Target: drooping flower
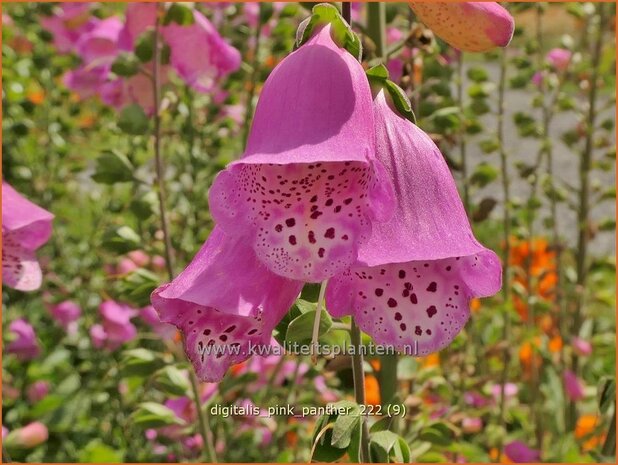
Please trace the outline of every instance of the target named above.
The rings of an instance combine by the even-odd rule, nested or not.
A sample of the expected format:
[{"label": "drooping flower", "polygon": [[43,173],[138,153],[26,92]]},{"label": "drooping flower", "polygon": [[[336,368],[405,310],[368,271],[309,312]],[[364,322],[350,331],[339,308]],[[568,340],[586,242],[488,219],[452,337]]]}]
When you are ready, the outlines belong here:
[{"label": "drooping flower", "polygon": [[516,463],[529,463],[536,462],[540,460],[540,451],[533,449],[529,447],[524,443],[520,441],[512,441],[504,446],[504,451],[508,458],[512,461]]},{"label": "drooping flower", "polygon": [[53,35],[53,43],[55,48],[61,53],[69,53],[73,51],[76,44],[82,35],[92,29],[98,22],[98,18],[92,18],[90,14],[90,4],[86,2],[62,2],[52,16],[40,18],[42,27]]},{"label": "drooping flower", "polygon": [[268,270],[257,258],[245,238],[228,236],[217,226],[188,267],[173,281],[156,289],[151,296],[152,305],[158,312],[162,322],[173,324],[184,334],[185,351],[192,363],[199,378],[205,381],[215,382],[221,379],[230,365],[242,362],[251,356],[250,347],[269,345],[273,329],[286,313],[301,291],[302,283],[279,277]]},{"label": "drooping flower", "polygon": [[6,437],[3,442],[7,447],[12,448],[29,449],[37,446],[47,441],[48,437],[48,429],[43,423],[36,421],[21,428],[16,429],[10,432]]},{"label": "drooping flower", "polygon": [[57,322],[61,326],[69,333],[74,333],[76,330],[76,323],[81,315],[81,309],[79,305],[73,301],[69,300],[66,300],[51,307],[50,312],[52,316]]},{"label": "drooping flower", "polygon": [[388,182],[380,182],[382,171],[374,158],[374,134],[370,90],[363,69],[354,57],[332,40],[330,25],[324,25],[303,45],[284,59],[272,72],[263,86],[243,158],[231,164],[217,176],[209,194],[211,212],[217,223],[227,234],[246,237],[260,259],[273,272],[288,278],[314,282],[321,281],[346,269],[356,259],[358,247],[369,238],[372,217],[388,216],[391,199]]},{"label": "drooping flower", "polygon": [[25,319],[20,318],[12,322],[9,326],[9,331],[13,333],[14,339],[7,345],[7,352],[15,354],[18,359],[25,361],[33,359],[39,356],[41,350],[38,343],[34,329]]},{"label": "drooping flower", "polygon": [[190,25],[180,25],[172,23],[162,29],[162,34],[170,49],[170,61],[171,65],[181,78],[190,86],[197,91],[206,93],[212,91],[219,80],[240,67],[241,59],[240,52],[225,41],[206,17],[195,9],[193,13],[194,23]]},{"label": "drooping flower", "polygon": [[394,111],[381,89],[375,97],[374,106],[377,137],[377,157],[384,165],[393,183],[397,198],[396,212],[389,221],[373,224],[373,233],[368,242],[360,246],[358,262],[344,273],[332,279],[327,287],[326,304],[331,314],[336,317],[352,314],[360,327],[378,343],[390,345],[415,355],[424,355],[439,350],[449,344],[465,324],[470,314],[469,303],[471,298],[494,295],[501,287],[501,265],[495,253],[483,247],[474,237],[453,178],[441,153],[426,133]]},{"label": "drooping flower", "polygon": [[48,382],[43,380],[39,380],[30,385],[27,390],[27,395],[28,399],[31,403],[35,403],[40,401],[48,395],[50,387]]},{"label": "drooping flower", "polygon": [[563,71],[568,68],[571,61],[572,56],[572,52],[566,49],[560,48],[554,48],[549,51],[546,56],[547,61],[551,67],[558,71]]},{"label": "drooping flower", "polygon": [[578,377],[573,371],[569,370],[565,370],[563,374],[564,387],[568,398],[572,401],[577,401],[583,399],[585,395],[584,391],[584,387],[581,381]]},{"label": "drooping flower", "polygon": [[462,51],[477,52],[482,52],[498,47],[504,47],[508,45],[513,35],[514,29],[514,20],[507,10],[495,2],[423,2],[411,1],[409,4],[419,19],[437,35],[450,45]]},{"label": "drooping flower", "polygon": [[132,2],[127,5],[125,16],[125,24],[119,35],[119,47],[125,51],[133,51],[136,42],[140,35],[150,29],[154,29],[157,16],[157,4],[150,2]]},{"label": "drooping flower", "polygon": [[111,63],[118,53],[118,46],[119,34],[123,27],[122,21],[116,17],[109,17],[99,21],[91,30],[81,36],[75,45],[76,51],[84,63],[92,64],[94,66],[100,66]]},{"label": "drooping flower", "polygon": [[23,197],[8,184],[2,182],[2,272],[3,284],[21,291],[31,291],[39,288],[42,281],[41,269],[34,252],[49,240],[51,235],[53,215]]},{"label": "drooping flower", "polygon": [[160,337],[165,340],[169,340],[173,339],[176,334],[176,329],[174,326],[167,323],[162,323],[154,307],[150,306],[147,306],[139,310],[139,315],[142,320]]},{"label": "drooping flower", "polygon": [[99,312],[103,320],[102,325],[93,325],[90,330],[90,334],[93,344],[97,348],[105,348],[112,351],[117,349],[125,343],[131,341],[137,336],[137,328],[132,324],[131,319],[139,313],[128,305],[111,300],[108,300],[101,303],[99,307]]}]

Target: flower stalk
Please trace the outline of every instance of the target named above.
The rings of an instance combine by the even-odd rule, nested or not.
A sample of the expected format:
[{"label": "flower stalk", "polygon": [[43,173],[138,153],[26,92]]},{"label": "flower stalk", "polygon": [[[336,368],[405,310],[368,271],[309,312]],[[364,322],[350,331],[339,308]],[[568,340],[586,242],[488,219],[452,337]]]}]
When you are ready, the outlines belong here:
[{"label": "flower stalk", "polygon": [[[364,364],[361,346],[362,348],[361,333],[360,329],[356,324],[352,317],[351,326],[351,343],[353,348],[352,359],[353,380],[355,397],[356,403],[360,405],[365,405],[366,403]],[[361,442],[360,459],[364,464],[370,460],[369,449],[369,433],[366,418],[361,416]]]}]

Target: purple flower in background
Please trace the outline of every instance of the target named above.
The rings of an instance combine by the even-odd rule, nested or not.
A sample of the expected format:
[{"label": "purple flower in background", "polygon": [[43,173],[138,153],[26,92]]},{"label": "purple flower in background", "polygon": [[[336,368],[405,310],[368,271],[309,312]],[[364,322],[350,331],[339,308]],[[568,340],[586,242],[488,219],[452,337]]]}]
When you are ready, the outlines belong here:
[{"label": "purple flower in background", "polygon": [[321,281],[343,271],[356,260],[358,248],[369,238],[372,218],[388,217],[392,200],[389,183],[379,178],[383,171],[375,159],[375,134],[369,86],[363,69],[357,60],[331,38],[330,25],[325,25],[303,45],[284,59],[271,73],[262,89],[243,158],[232,163],[216,177],[209,195],[211,211],[218,225],[230,236],[242,236],[253,248],[258,257],[272,272],[288,278],[313,282]]},{"label": "purple flower in background", "polygon": [[84,63],[92,64],[94,66],[100,66],[106,64],[111,64],[118,53],[118,46],[119,34],[123,27],[122,21],[116,17],[110,17],[99,21],[91,30],[82,35],[76,44],[76,51]]},{"label": "purple flower in background", "polygon": [[39,380],[30,385],[27,390],[27,395],[28,399],[31,403],[35,403],[40,401],[48,395],[50,387],[48,382],[43,380]]},{"label": "purple flower in background", "polygon": [[495,2],[431,2],[431,3],[411,1],[409,4],[419,19],[448,44],[462,51],[479,52],[486,51],[496,47],[504,47],[508,45],[513,35],[514,29],[514,20],[507,10]]},{"label": "purple flower in background", "polygon": [[41,18],[41,26],[53,35],[53,43],[58,52],[63,53],[69,53],[73,51],[78,41],[82,35],[92,29],[98,23],[99,19],[91,17],[90,10],[90,3],[84,2],[65,2],[59,4],[53,16],[45,17]]},{"label": "purple flower in background", "polygon": [[572,56],[572,52],[566,49],[558,48],[554,48],[547,53],[546,58],[547,62],[557,71],[563,71],[567,69],[571,61]]},{"label": "purple flower in background", "polygon": [[2,272],[3,284],[21,291],[31,291],[39,288],[42,281],[42,272],[34,252],[49,240],[51,235],[53,215],[23,197],[8,184],[2,182]]},{"label": "purple flower in background", "polygon": [[464,393],[464,400],[467,404],[476,408],[481,408],[489,405],[493,402],[491,399],[477,392],[473,391],[469,391]]},{"label": "purple flower in background", "polygon": [[82,65],[75,69],[68,71],[63,77],[63,82],[66,87],[76,93],[80,98],[85,99],[96,95],[101,92],[102,88],[106,81],[109,71],[108,67],[103,66],[93,67],[86,65]]},{"label": "purple flower in background", "polygon": [[63,327],[68,333],[73,333],[77,330],[76,323],[81,315],[81,309],[78,304],[70,300],[66,300],[51,307],[50,313],[57,323]]},{"label": "purple flower in background", "polygon": [[592,352],[592,346],[589,341],[578,337],[574,337],[572,341],[572,345],[574,350],[578,355],[583,356],[589,356]]},{"label": "purple flower in background", "polygon": [[106,333],[102,325],[96,324],[90,328],[89,332],[92,343],[95,348],[100,349],[104,347],[107,339]]},{"label": "purple flower in background", "polygon": [[577,401],[583,399],[585,396],[583,383],[581,381],[573,371],[569,370],[565,370],[563,374],[564,387],[568,398],[572,401]]},{"label": "purple flower in background", "polygon": [[165,340],[169,340],[173,339],[176,333],[176,329],[173,325],[161,322],[157,313],[153,306],[146,306],[139,311],[139,315],[142,320],[158,335]]},{"label": "purple flower in background", "polygon": [[154,29],[157,15],[157,7],[156,3],[132,2],[127,5],[126,12],[126,17],[124,26],[119,35],[119,47],[125,51],[133,51],[136,42],[139,36],[149,29]]},{"label": "purple flower in background", "polygon": [[[512,383],[506,383],[504,386],[504,395],[506,399],[514,397],[518,394],[518,388],[516,384]],[[491,389],[492,395],[496,401],[500,400],[502,394],[501,385],[497,384],[494,384]]]},{"label": "purple flower in background", "polygon": [[242,362],[252,355],[247,349],[250,343],[255,346],[268,345],[274,328],[287,312],[302,288],[302,283],[286,279],[270,272],[257,258],[254,252],[243,237],[229,237],[217,226],[188,267],[173,281],[156,289],[151,296],[152,304],[159,314],[161,321],[175,325],[184,335],[185,351],[192,363],[199,378],[205,381],[220,381],[230,365]]},{"label": "purple flower in background", "polygon": [[39,356],[41,351],[37,341],[34,329],[25,319],[18,319],[10,323],[9,330],[12,334],[13,339],[9,343],[7,347],[7,352],[10,353],[15,354],[19,360],[25,361],[33,359]]},{"label": "purple flower in background", "polygon": [[520,441],[514,441],[509,443],[504,446],[504,451],[508,458],[512,461],[516,463],[529,463],[536,462],[540,460],[540,451],[533,449],[529,448],[526,444]]},{"label": "purple flower in background", "polygon": [[162,34],[170,49],[170,61],[171,65],[181,78],[190,86],[197,91],[206,93],[212,91],[219,79],[238,69],[241,63],[240,52],[225,41],[206,17],[196,10],[193,11],[194,23],[190,25],[180,25],[172,23],[162,29]]},{"label": "purple flower in background", "polygon": [[329,281],[326,297],[327,308],[335,318],[352,314],[362,330],[371,335],[376,342],[423,355],[439,350],[449,344],[465,324],[469,316],[470,298],[494,295],[501,287],[501,264],[495,253],[483,247],[474,237],[451,173],[441,153],[426,133],[394,111],[382,89],[375,98],[374,104],[377,138],[377,154],[390,176],[397,194],[397,209],[391,220],[383,223],[374,223],[372,235],[368,242],[360,246],[358,262],[350,269]]},{"label": "purple flower in background", "polygon": [[137,311],[129,306],[112,300],[108,300],[101,303],[99,307],[99,312],[103,320],[102,325],[93,325],[90,330],[90,334],[93,345],[97,348],[105,348],[112,351],[117,349],[125,343],[134,339],[138,333],[136,327],[132,324],[131,319],[137,315]]}]

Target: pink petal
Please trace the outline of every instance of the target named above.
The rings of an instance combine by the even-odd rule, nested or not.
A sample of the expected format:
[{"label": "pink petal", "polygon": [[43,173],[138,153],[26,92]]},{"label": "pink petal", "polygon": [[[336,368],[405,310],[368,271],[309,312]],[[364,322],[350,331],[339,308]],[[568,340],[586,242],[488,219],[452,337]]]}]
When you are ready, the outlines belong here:
[{"label": "pink petal", "polygon": [[577,401],[583,399],[585,396],[584,387],[581,381],[573,371],[569,370],[565,370],[563,374],[563,379],[564,383],[565,391],[568,397],[572,401]]},{"label": "pink petal", "polygon": [[496,47],[504,47],[508,45],[513,35],[514,27],[514,20],[507,10],[495,2],[434,2],[430,3],[413,1],[409,4],[419,19],[429,27],[433,32],[452,46],[463,51],[478,52],[486,51]]},{"label": "pink petal", "polygon": [[82,35],[76,44],[76,50],[82,59],[84,63],[90,63],[96,60],[95,64],[100,65],[103,61],[110,64],[118,53],[118,40],[120,32],[124,25],[118,17],[110,17],[100,21],[87,33]]},{"label": "pink petal", "polygon": [[509,459],[516,463],[529,463],[536,462],[540,460],[540,451],[529,448],[526,444],[520,441],[514,441],[505,445],[504,450],[505,453]]},{"label": "pink petal", "polygon": [[211,92],[220,78],[240,68],[241,59],[240,52],[226,42],[207,19],[199,11],[194,11],[194,24],[185,26],[173,23],[163,28],[163,36],[170,47],[171,54],[170,58],[172,66],[177,72],[191,87],[200,92]]},{"label": "pink petal", "polygon": [[388,180],[384,183],[380,177],[383,172],[374,158],[374,135],[370,90],[362,67],[349,53],[334,43],[327,24],[304,45],[284,59],[272,72],[265,84],[258,103],[245,154],[217,176],[209,194],[211,211],[216,221],[229,235],[246,235],[258,257],[275,273],[293,279],[316,282],[343,271],[356,259],[358,246],[369,238],[372,216],[388,217],[391,200]]},{"label": "pink petal", "polygon": [[33,359],[39,356],[41,350],[38,344],[34,329],[24,318],[18,319],[10,323],[9,330],[14,335],[14,339],[7,345],[7,352],[15,354],[17,358],[24,361]]},{"label": "pink petal", "polygon": [[207,241],[188,267],[173,281],[156,289],[151,298],[153,305],[158,312],[162,322],[173,324],[183,332],[186,354],[192,362],[199,379],[210,382],[219,382],[230,365],[242,362],[250,357],[249,344],[256,346],[268,345],[275,326],[287,312],[302,288],[302,283],[276,276],[260,263],[244,238],[226,236],[221,228],[216,227]]},{"label": "pink petal", "polygon": [[35,250],[47,242],[51,234],[54,215],[31,202],[21,195],[7,183],[3,181],[2,186],[2,226],[3,232],[15,233],[22,247],[32,250]]},{"label": "pink petal", "polygon": [[154,28],[156,20],[157,10],[157,3],[131,2],[127,5],[125,24],[119,35],[119,46],[122,50],[129,51],[133,51],[137,38],[143,33],[150,28]]},{"label": "pink petal", "polygon": [[410,354],[424,355],[447,346],[465,324],[469,316],[469,299],[491,295],[501,288],[501,266],[495,254],[481,246],[473,235],[451,174],[439,150],[425,133],[392,110],[381,91],[375,98],[375,110],[378,158],[384,165],[393,183],[398,200],[395,214],[390,221],[374,224],[371,239],[360,247],[358,264],[331,280],[327,290],[327,308],[336,317],[353,314],[361,328],[379,343],[391,345]]}]

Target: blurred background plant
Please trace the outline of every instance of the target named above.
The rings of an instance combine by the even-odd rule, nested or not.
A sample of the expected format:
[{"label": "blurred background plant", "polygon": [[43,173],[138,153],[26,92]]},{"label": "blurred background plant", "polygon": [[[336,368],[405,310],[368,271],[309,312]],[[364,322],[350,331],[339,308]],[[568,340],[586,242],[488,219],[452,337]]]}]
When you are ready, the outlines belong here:
[{"label": "blurred background plant", "polygon": [[[241,55],[237,67],[224,70],[203,89],[181,72],[171,72],[164,45],[160,58],[165,73],[158,98],[150,91],[154,51],[152,30],[137,35],[122,54],[89,56],[76,39],[110,17],[126,25],[127,4],[75,4],[27,3],[3,5],[3,180],[55,215],[53,237],[39,254],[44,272],[44,287],[31,294],[3,288],[3,450],[15,461],[94,462],[139,461],[261,461],[354,460],[353,448],[358,425],[342,417],[266,418],[243,414],[228,417],[210,409],[217,405],[257,406],[282,405],[311,406],[353,401],[351,360],[345,356],[317,362],[294,356],[253,359],[233,369],[220,384],[193,385],[176,330],[159,322],[149,303],[150,291],[191,259],[213,227],[205,199],[214,175],[241,153],[261,85],[275,65],[293,48],[297,24],[308,15],[311,4],[171,4],[164,13],[163,24],[191,25],[198,10]],[[506,50],[471,55],[450,48],[417,20],[407,4],[352,5],[352,27],[363,39],[365,64],[384,59],[393,78],[409,95],[419,124],[438,143],[457,181],[477,237],[502,255],[505,275],[503,293],[491,299],[472,302],[472,319],[448,349],[424,358],[401,357],[396,362],[397,384],[387,389],[383,358],[365,360],[367,404],[404,404],[405,418],[370,417],[371,459],[384,461],[587,462],[607,460],[615,454],[615,321],[615,8],[612,3],[509,3],[516,25],[515,38]],[[281,342],[306,342],[308,314],[315,311],[318,290],[309,285],[274,335]],[[348,345],[347,321],[325,319],[321,342]],[[163,234],[157,173],[163,173],[154,154],[153,133],[165,166],[163,181],[169,236]],[[101,74],[126,90],[122,99],[101,87]],[[158,117],[152,117],[155,102],[162,109]],[[11,350],[14,342],[31,350]]]}]

